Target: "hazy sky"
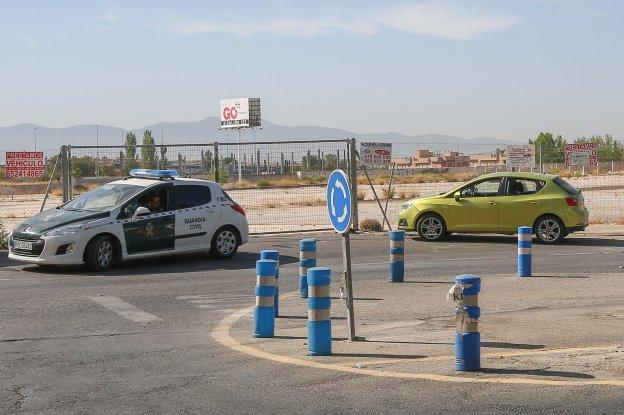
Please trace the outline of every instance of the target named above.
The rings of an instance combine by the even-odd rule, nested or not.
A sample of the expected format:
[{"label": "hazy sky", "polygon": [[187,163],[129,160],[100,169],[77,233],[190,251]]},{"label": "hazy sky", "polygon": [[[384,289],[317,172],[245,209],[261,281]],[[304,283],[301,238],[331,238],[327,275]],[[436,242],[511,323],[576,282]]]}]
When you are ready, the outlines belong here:
[{"label": "hazy sky", "polygon": [[0,127],[29,122],[52,126],[99,123],[135,129],[158,121],[191,121],[217,115],[220,97],[261,96],[264,119],[283,124],[337,127],[362,132],[398,131],[409,134],[440,133],[469,137],[486,136],[523,140],[542,130],[558,131],[567,137],[609,133],[624,138],[624,1],[546,0],[382,1],[179,1],[1,1],[0,8]]}]

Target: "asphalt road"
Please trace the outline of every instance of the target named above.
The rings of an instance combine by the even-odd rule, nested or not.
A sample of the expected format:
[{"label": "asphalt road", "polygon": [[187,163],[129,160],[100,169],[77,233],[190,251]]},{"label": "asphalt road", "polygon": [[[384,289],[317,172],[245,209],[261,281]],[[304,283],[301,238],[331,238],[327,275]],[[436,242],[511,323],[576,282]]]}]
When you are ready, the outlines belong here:
[{"label": "asphalt road", "polygon": [[[0,253],[0,370],[2,374],[0,413],[113,413],[117,414],[170,413],[486,413],[543,414],[562,413],[623,413],[624,390],[611,387],[552,387],[521,385],[450,384],[416,380],[377,378],[292,366],[247,356],[217,344],[209,333],[224,316],[253,304],[254,264],[261,249],[272,248],[281,251],[281,292],[295,291],[298,271],[298,240],[302,235],[253,237],[233,261],[217,261],[204,254],[128,263],[111,272],[96,275],[81,268],[65,268],[51,271],[7,261],[5,253]],[[452,277],[466,272],[483,275],[514,273],[515,238],[511,237],[455,236],[450,242],[432,244],[409,239],[406,244],[408,278],[425,280],[432,277]],[[593,278],[624,271],[624,239],[615,237],[585,236],[570,238],[558,247],[534,246],[535,275],[592,273]],[[355,296],[358,282],[387,278],[387,239],[383,236],[359,235],[352,237]],[[342,269],[339,237],[326,233],[317,236],[319,265],[330,266],[337,275]]]}]

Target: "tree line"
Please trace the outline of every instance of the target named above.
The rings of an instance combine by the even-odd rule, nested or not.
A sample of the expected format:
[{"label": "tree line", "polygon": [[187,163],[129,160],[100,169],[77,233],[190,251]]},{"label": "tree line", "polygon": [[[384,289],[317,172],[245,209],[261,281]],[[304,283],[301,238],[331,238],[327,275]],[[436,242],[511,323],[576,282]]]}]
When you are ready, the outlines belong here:
[{"label": "tree line", "polygon": [[[565,146],[568,142],[559,134],[556,135],[549,132],[542,132],[534,139],[528,142],[535,145],[536,158],[536,162],[553,163],[565,163]],[[597,151],[598,160],[602,162],[615,161],[620,161],[624,160],[624,143],[615,139],[611,135],[607,134],[603,137],[598,135],[587,137],[584,136],[576,139],[571,143],[596,143]],[[542,158],[540,161],[540,154]]]}]

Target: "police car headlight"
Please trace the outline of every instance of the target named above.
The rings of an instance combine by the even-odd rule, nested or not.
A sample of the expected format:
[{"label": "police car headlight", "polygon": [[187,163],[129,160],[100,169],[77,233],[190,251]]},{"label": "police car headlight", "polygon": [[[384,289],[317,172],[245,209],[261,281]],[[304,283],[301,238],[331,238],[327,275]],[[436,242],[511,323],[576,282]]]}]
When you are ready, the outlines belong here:
[{"label": "police car headlight", "polygon": [[44,233],[43,236],[52,237],[67,236],[76,234],[84,229],[84,223],[79,225],[72,225],[55,229]]},{"label": "police car headlight", "polygon": [[411,205],[411,203],[405,203],[400,206],[400,211],[401,211],[408,209]]}]

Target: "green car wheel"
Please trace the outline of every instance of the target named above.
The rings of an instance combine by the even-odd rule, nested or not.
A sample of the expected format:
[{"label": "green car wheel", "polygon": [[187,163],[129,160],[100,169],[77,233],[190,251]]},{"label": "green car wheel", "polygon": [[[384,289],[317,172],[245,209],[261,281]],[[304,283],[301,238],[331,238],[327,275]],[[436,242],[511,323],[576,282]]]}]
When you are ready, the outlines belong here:
[{"label": "green car wheel", "polygon": [[447,233],[446,226],[444,221],[439,215],[433,214],[425,214],[419,218],[417,225],[417,230],[421,238],[427,241],[441,241],[447,237]]}]

